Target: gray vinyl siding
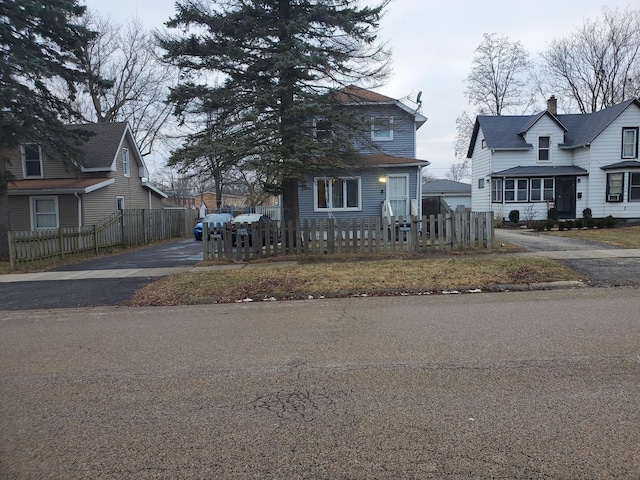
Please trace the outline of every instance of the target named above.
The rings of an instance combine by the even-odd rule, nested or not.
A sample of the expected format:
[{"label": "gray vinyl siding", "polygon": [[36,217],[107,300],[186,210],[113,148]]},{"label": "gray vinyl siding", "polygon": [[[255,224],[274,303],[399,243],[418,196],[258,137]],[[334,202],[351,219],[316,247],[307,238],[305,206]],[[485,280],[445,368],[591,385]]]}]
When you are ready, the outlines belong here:
[{"label": "gray vinyl siding", "polygon": [[366,118],[374,117],[378,118],[385,117],[393,117],[393,140],[387,141],[371,141],[371,131],[366,132],[366,140],[357,146],[363,154],[377,154],[381,153],[389,155],[411,158],[415,158],[416,149],[415,140],[415,119],[414,117],[398,107],[393,105],[377,105],[369,107],[361,107],[363,116]]},{"label": "gray vinyl siding", "polygon": [[382,204],[386,197],[386,185],[379,183],[379,178],[388,175],[398,175],[407,174],[409,181],[409,202],[417,198],[417,167],[398,167],[394,168],[384,168],[372,169],[353,173],[350,177],[361,177],[361,211],[342,211],[338,210],[314,212],[314,201],[313,178],[308,179],[306,187],[299,190],[300,220],[317,218],[318,219],[331,217],[336,218],[377,217],[382,216]]}]

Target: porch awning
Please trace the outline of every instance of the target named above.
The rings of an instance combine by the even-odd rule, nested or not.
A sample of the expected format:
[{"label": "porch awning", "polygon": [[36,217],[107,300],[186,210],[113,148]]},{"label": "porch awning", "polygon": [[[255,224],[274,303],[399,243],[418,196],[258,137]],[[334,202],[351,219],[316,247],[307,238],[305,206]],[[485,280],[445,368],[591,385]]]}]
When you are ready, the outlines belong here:
[{"label": "porch awning", "polygon": [[608,165],[600,167],[603,170],[609,170],[625,168],[640,168],[640,162],[635,160],[625,160],[627,161],[623,161]]},{"label": "porch awning", "polygon": [[18,180],[8,185],[8,194],[13,196],[24,195],[51,194],[87,194],[111,184],[115,182],[115,178],[85,178],[81,179],[46,179]]},{"label": "porch awning", "polygon": [[493,177],[539,177],[562,176],[584,176],[588,175],[588,171],[582,168],[574,166],[519,166],[490,174]]}]

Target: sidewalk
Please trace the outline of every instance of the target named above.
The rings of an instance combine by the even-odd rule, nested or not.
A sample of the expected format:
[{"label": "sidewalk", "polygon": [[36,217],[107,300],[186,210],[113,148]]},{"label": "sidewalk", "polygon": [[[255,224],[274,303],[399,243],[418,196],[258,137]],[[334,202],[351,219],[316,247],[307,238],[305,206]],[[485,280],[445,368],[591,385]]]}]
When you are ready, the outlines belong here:
[{"label": "sidewalk", "polygon": [[[253,268],[277,265],[296,265],[296,262],[282,262],[250,264],[242,263],[202,267],[194,266],[182,266],[176,267],[91,270],[75,271],[50,271],[44,272],[0,275],[0,283],[69,280],[120,278],[153,277],[160,277],[172,274],[188,272],[195,273],[214,271],[235,270],[245,268]],[[542,257],[558,260],[599,259],[640,258],[640,249],[600,249],[598,250],[579,250],[543,251],[503,254],[507,256]]]}]

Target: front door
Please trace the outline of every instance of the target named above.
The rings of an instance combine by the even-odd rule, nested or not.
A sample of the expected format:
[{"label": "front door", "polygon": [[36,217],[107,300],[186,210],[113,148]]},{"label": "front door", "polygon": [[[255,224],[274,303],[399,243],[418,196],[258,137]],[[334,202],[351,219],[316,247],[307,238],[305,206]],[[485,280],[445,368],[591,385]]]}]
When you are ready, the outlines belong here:
[{"label": "front door", "polygon": [[576,177],[556,177],[555,184],[556,182],[555,203],[556,209],[558,214],[558,218],[571,219],[576,218]]},{"label": "front door", "polygon": [[409,213],[408,208],[409,193],[408,176],[406,175],[388,175],[387,180],[387,200],[392,210],[394,217],[402,217],[406,219]]}]

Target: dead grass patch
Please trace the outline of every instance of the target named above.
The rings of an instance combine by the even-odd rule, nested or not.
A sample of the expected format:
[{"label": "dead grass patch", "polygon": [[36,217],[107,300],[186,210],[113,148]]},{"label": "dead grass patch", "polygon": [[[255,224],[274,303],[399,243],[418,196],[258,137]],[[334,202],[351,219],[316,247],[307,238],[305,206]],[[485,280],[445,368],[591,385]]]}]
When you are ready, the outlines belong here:
[{"label": "dead grass patch", "polygon": [[584,240],[588,240],[600,242],[624,248],[632,248],[630,249],[640,248],[640,225],[632,226],[620,226],[615,228],[576,230],[571,230],[544,232],[547,234]]},{"label": "dead grass patch", "polygon": [[390,260],[363,262],[330,262],[281,266],[276,264],[248,267],[236,270],[214,271],[203,273],[184,273],[166,277],[144,287],[135,294],[128,304],[141,306],[236,302],[248,299],[259,301],[266,299],[286,300],[313,297],[341,297],[357,295],[369,295],[374,296],[408,294],[471,289],[491,289],[502,284],[544,282],[579,279],[567,266],[548,259],[521,257],[498,257],[485,255],[476,257],[460,256],[434,259]]}]

